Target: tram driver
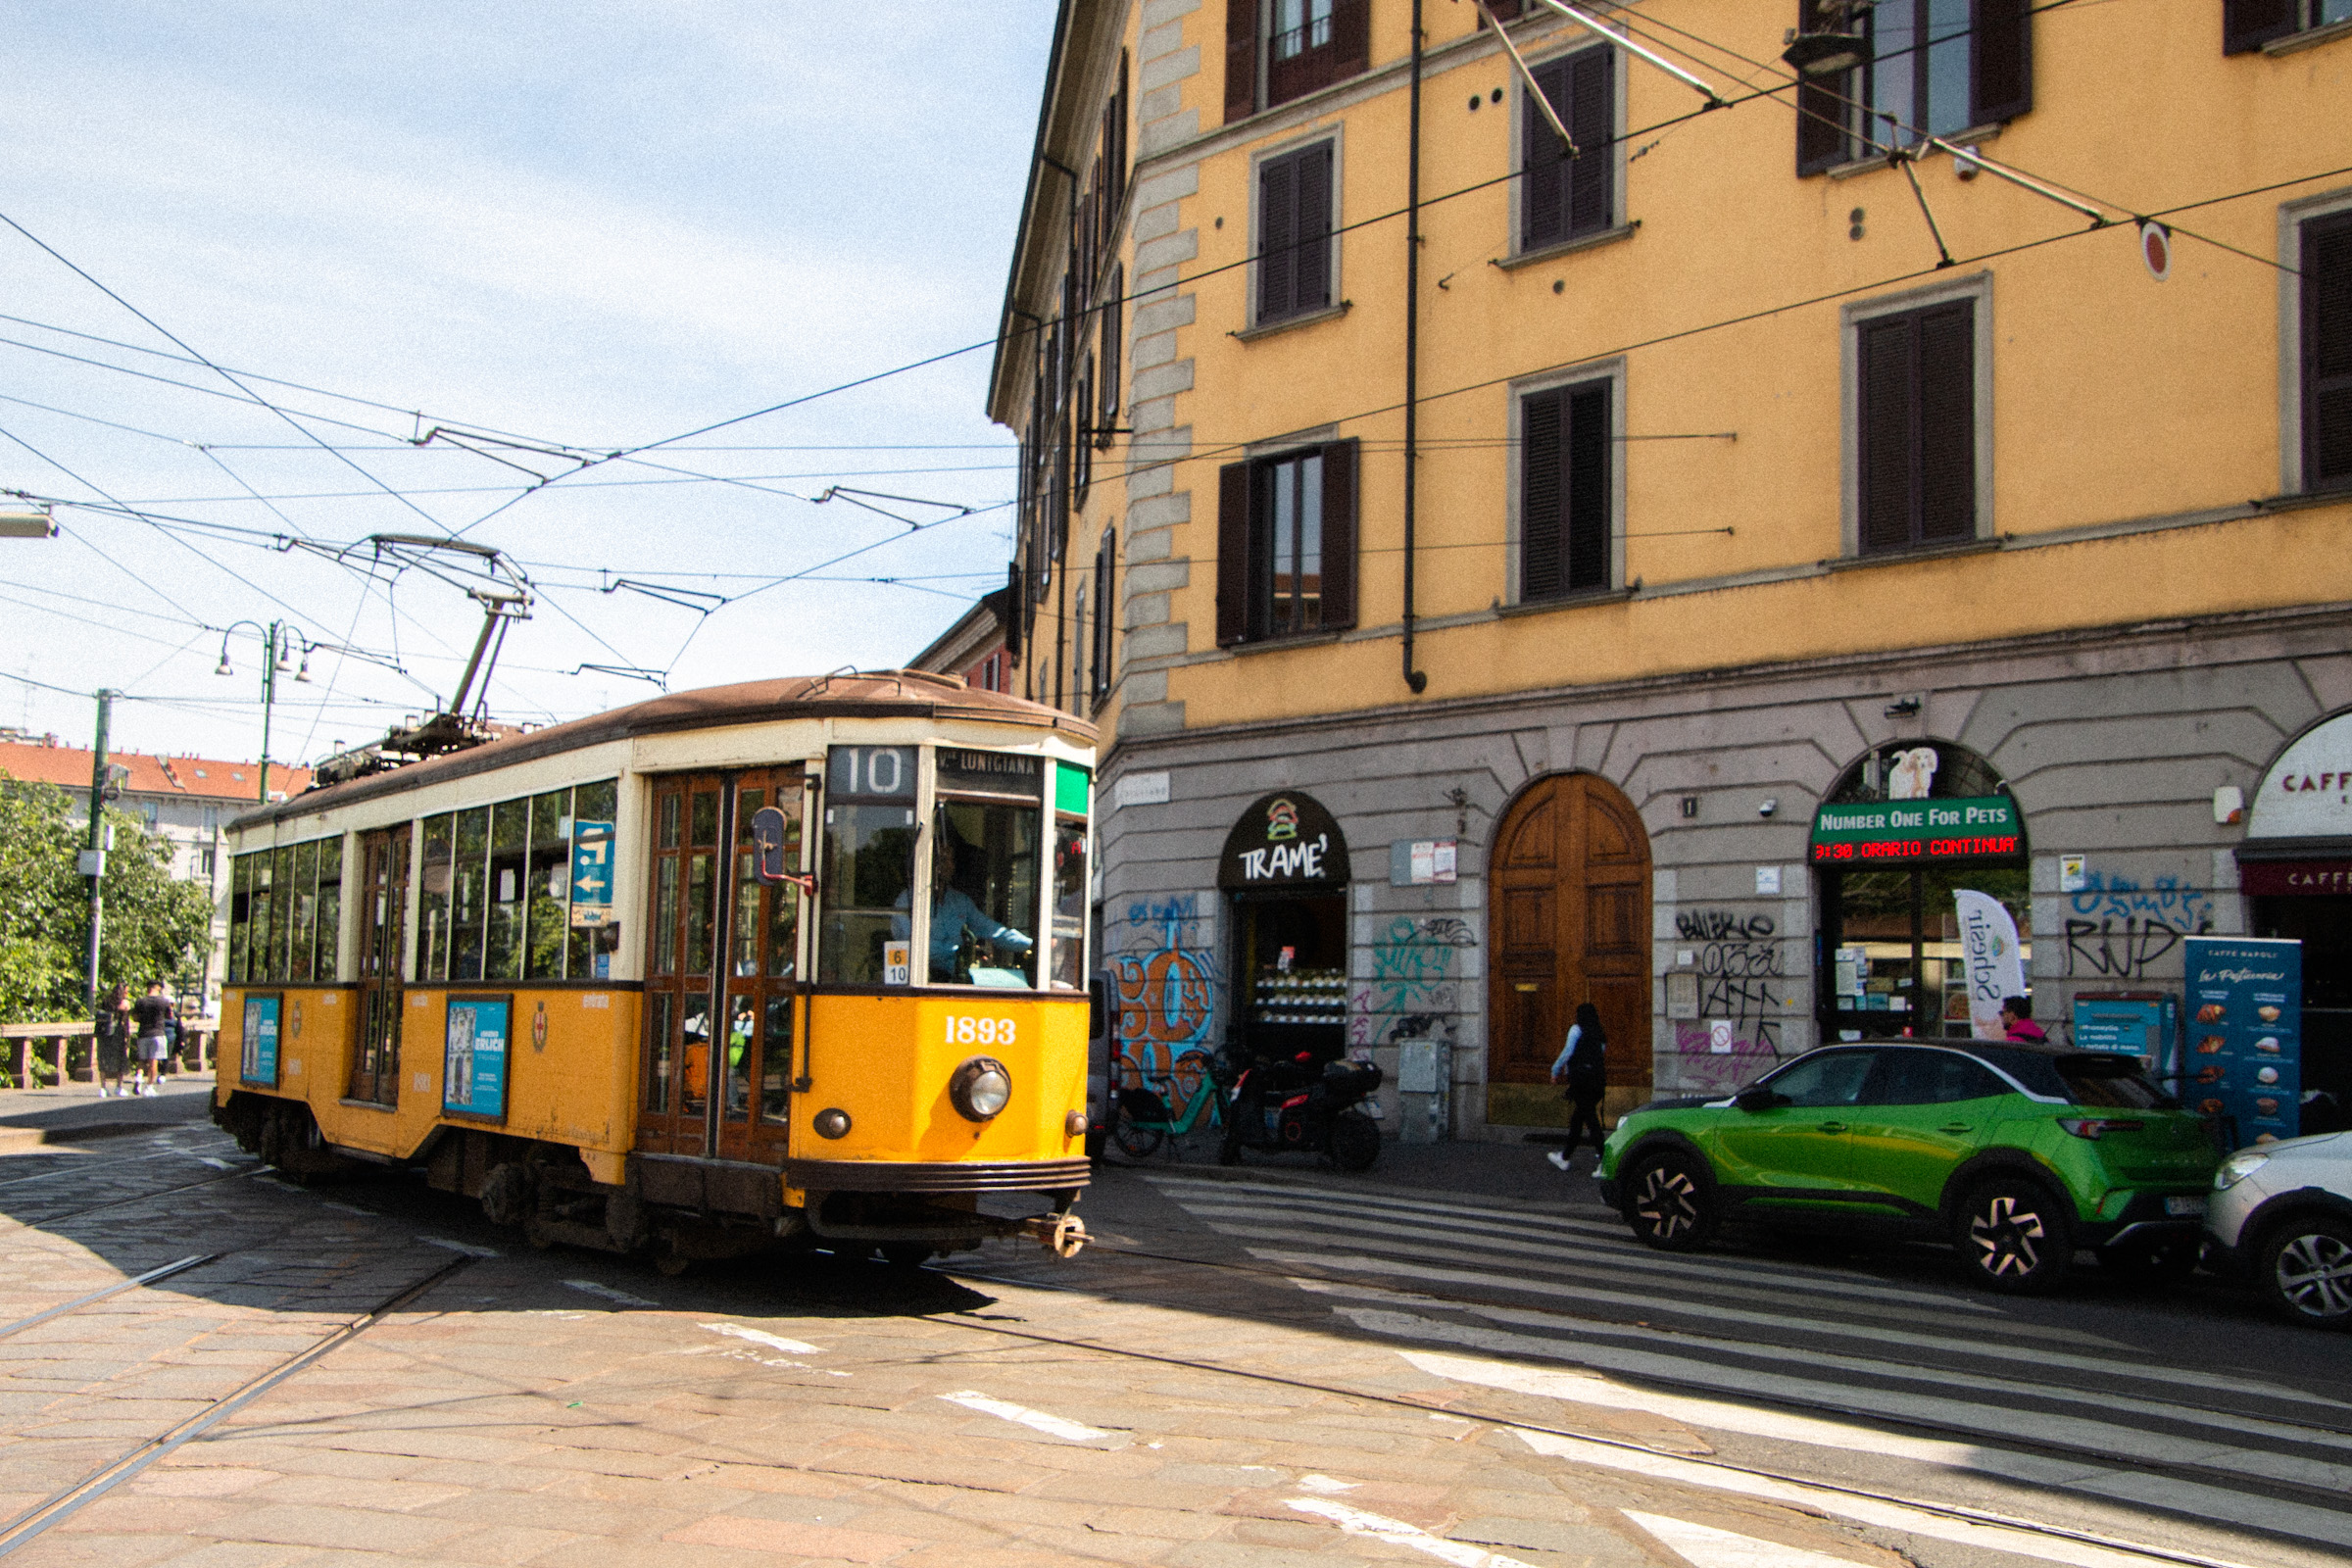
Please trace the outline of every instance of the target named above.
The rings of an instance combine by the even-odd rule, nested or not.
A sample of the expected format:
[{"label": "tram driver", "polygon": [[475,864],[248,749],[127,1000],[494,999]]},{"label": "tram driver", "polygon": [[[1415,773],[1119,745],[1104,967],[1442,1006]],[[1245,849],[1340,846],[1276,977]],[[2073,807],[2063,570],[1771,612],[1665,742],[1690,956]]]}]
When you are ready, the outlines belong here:
[{"label": "tram driver", "polygon": [[[988,975],[986,966],[973,967],[961,959],[965,941],[1013,954],[1027,954],[1034,946],[1033,938],[991,917],[961,886],[963,872],[974,867],[979,853],[952,832],[940,834],[933,851],[929,951],[931,982],[1022,984],[1023,980],[998,981]],[[893,936],[904,941],[909,934],[909,921],[901,914],[893,919]]]}]

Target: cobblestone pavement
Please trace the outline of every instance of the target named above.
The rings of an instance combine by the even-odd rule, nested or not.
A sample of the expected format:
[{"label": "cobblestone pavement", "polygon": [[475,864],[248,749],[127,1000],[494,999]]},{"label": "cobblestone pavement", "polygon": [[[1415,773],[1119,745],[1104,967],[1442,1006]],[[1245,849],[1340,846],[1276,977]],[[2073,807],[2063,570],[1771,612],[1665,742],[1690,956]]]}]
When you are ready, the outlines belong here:
[{"label": "cobblestone pavement", "polygon": [[[1067,1266],[1018,1250],[968,1255],[921,1272],[819,1255],[745,1262],[667,1279],[619,1257],[529,1247],[400,1177],[305,1191],[253,1168],[198,1122],[113,1140],[78,1154],[0,1157],[0,1552],[28,1565],[470,1563],[723,1565],[799,1561],[901,1564],[1160,1563],[1198,1568],[1371,1558],[1488,1568],[1863,1568],[2061,1561],[2077,1568],[2145,1568],[2149,1556],[1757,1477],[1772,1452],[1702,1409],[1613,1396],[1636,1384],[1563,1369],[1498,1386],[1480,1367],[1541,1368],[1542,1357],[1408,1351],[1396,1324],[1336,1314],[1334,1305],[1430,1313],[1454,1300],[1385,1287],[1335,1297],[1343,1271],[1265,1263],[1234,1230],[1272,1228],[1330,1184],[1267,1173],[1228,1190],[1111,1172],[1087,1201],[1113,1244]],[[2220,1560],[2299,1566],[2341,1555],[2203,1525],[2190,1545]],[[22,1327],[24,1320],[192,1255],[210,1260]],[[64,1495],[31,1535],[10,1523]],[[1888,1479],[1858,1457],[1857,1486]],[[1267,1225],[1234,1225],[1235,1200]],[[1356,1209],[1383,1189],[1341,1194]]]}]

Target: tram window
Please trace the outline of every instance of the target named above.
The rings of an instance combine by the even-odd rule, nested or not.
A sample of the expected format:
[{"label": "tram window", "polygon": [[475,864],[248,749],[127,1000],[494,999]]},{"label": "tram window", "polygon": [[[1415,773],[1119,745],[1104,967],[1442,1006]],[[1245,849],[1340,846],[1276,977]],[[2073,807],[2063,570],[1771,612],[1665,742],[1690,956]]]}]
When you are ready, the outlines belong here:
[{"label": "tram window", "polygon": [[457,812],[455,820],[455,856],[453,867],[449,978],[460,981],[481,979],[485,930],[485,885],[490,830],[488,807]]},{"label": "tram window", "polygon": [[494,979],[514,979],[521,977],[527,886],[525,876],[529,835],[529,807],[526,799],[499,804],[492,808],[490,846],[486,883],[488,898],[484,977]]},{"label": "tram window", "polygon": [[693,847],[713,847],[717,844],[719,796],[716,790],[695,792],[692,797],[689,845]]},{"label": "tram window", "polygon": [[[761,1062],[760,1116],[763,1121],[782,1123],[788,1119],[790,1104],[790,1071],[794,1050],[792,997],[788,995],[771,995],[766,1002]],[[780,895],[790,889],[779,889]]]},{"label": "tram window", "polygon": [[571,818],[568,792],[560,790],[533,797],[529,806],[528,864],[524,879],[525,978],[561,978],[564,973],[566,907],[569,894]]},{"label": "tram window", "polygon": [[818,978],[823,981],[877,986],[884,980],[884,948],[893,938],[894,922],[904,921],[910,887],[916,831],[913,809],[904,806],[845,803],[828,806],[825,811],[822,883],[825,894],[819,933]]},{"label": "tram window", "polygon": [[674,849],[679,846],[681,825],[680,816],[681,798],[674,794],[662,796],[660,806],[659,847],[662,849]]},{"label": "tram window", "polygon": [[1088,890],[1088,837],[1085,817],[1063,815],[1056,818],[1054,861],[1054,894],[1052,965],[1053,982],[1055,989],[1078,989],[1082,981],[1084,956],[1084,936]]},{"label": "tram window", "polygon": [[707,993],[696,992],[681,998],[680,1111],[684,1115],[698,1117],[707,1111],[709,1088],[710,1036],[710,999]]},{"label": "tram window", "polygon": [[417,977],[422,980],[448,979],[451,896],[454,872],[455,818],[447,814],[428,818],[422,823],[418,944],[416,964]]},{"label": "tram window", "polygon": [[[658,975],[668,975],[676,972],[676,939],[679,887],[678,862],[675,857],[663,857],[659,863],[656,881],[656,916],[653,934],[653,972]],[[676,805],[674,797],[664,804]]]},{"label": "tram window", "polygon": [[272,917],[269,949],[271,980],[286,979],[294,911],[293,846],[279,846],[273,853],[272,897]]},{"label": "tram window", "polygon": [[710,974],[712,966],[712,916],[717,875],[717,858],[714,850],[691,851],[687,857],[686,887],[684,974],[696,976]]},{"label": "tram window", "polygon": [[725,1089],[724,1109],[728,1119],[741,1120],[749,1114],[751,1056],[760,1022],[756,997],[738,992],[730,998],[726,1043]]},{"label": "tram window", "polygon": [[309,983],[312,978],[312,956],[318,930],[318,913],[316,892],[318,861],[318,844],[312,842],[293,847],[290,852],[293,871],[289,892],[292,919],[286,978],[293,983]]},{"label": "tram window", "polygon": [[337,980],[341,907],[343,847],[341,838],[337,836],[319,841],[317,890],[317,941],[313,975],[317,983],[332,983]]},{"label": "tram window", "polygon": [[756,789],[739,791],[736,811],[737,828],[734,884],[736,906],[730,925],[731,949],[728,961],[729,975],[740,978],[757,977],[760,971],[760,945],[763,932],[760,916],[762,886],[756,874],[757,855],[753,848],[752,819],[765,805],[765,791]]},{"label": "tram window", "polygon": [[942,799],[936,810],[932,859],[928,977],[931,983],[1025,988],[1036,985],[1036,943],[1032,935],[1038,910],[1039,805]]},{"label": "tram window", "polygon": [[226,978],[230,983],[241,983],[246,979],[250,938],[252,864],[250,856],[238,856],[232,859],[230,885],[229,940]]},{"label": "tram window", "polygon": [[646,1090],[646,1108],[651,1112],[665,1112],[669,1109],[675,1062],[674,1009],[676,999],[671,992],[659,991],[648,994],[648,1003],[651,1012],[649,1034],[653,1045],[648,1067],[649,1079]]}]

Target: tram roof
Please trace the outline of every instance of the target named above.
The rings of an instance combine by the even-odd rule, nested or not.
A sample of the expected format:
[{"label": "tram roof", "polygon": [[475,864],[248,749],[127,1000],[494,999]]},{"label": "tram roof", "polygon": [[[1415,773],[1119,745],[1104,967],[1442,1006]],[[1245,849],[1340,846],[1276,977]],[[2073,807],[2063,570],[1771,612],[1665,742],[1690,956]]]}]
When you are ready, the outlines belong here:
[{"label": "tram roof", "polygon": [[678,692],[577,719],[492,740],[475,747],[309,792],[235,818],[236,827],[305,815],[438,782],[454,780],[618,739],[751,723],[821,718],[916,718],[1004,724],[1062,732],[1090,746],[1100,738],[1096,725],[1053,708],[1023,698],[970,686],[959,676],[920,670],[893,669],[761,680]]}]

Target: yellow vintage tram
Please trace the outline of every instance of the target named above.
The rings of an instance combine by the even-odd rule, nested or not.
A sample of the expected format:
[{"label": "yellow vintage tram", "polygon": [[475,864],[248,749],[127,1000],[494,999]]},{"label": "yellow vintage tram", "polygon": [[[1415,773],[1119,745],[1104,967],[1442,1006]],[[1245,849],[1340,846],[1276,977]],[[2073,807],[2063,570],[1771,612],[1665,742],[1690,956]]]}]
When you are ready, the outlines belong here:
[{"label": "yellow vintage tram", "polygon": [[[1087,1179],[1088,881],[1095,730],[1057,710],[929,672],[891,671],[762,681],[676,694],[319,788],[237,820],[216,1119],[262,1158],[298,1173],[358,1161],[421,1165],[433,1186],[477,1197],[493,1221],[528,1228],[533,1240],[651,1252],[665,1268],[793,1241],[880,1250],[901,1261],[1023,1232],[1067,1254],[1084,1239],[1071,1207]],[[1022,1216],[984,1212],[985,1194],[1040,1194],[1051,1206]]]}]

